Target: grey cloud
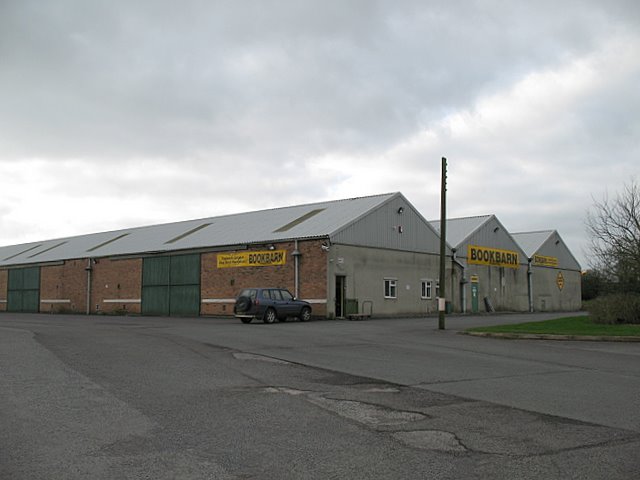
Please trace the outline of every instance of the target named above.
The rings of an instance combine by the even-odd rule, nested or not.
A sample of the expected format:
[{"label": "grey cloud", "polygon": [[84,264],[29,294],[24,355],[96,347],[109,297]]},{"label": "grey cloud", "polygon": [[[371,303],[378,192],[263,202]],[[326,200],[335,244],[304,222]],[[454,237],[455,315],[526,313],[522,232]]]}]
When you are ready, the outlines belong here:
[{"label": "grey cloud", "polygon": [[269,158],[298,157],[336,148],[354,151],[374,151],[393,142],[411,130],[471,101],[480,92],[489,91],[525,71],[586,49],[607,30],[597,10],[580,8],[567,15],[549,15],[544,6],[531,7],[526,3],[457,7],[443,2],[329,2],[319,6],[314,2],[262,2],[248,6],[234,2],[129,2],[102,4],[70,1],[44,5],[32,2],[14,2],[3,22],[3,54],[10,53],[3,82],[8,108],[0,121],[9,138],[2,143],[16,155],[93,156],[98,151],[108,155],[192,155],[194,150],[223,148]]}]

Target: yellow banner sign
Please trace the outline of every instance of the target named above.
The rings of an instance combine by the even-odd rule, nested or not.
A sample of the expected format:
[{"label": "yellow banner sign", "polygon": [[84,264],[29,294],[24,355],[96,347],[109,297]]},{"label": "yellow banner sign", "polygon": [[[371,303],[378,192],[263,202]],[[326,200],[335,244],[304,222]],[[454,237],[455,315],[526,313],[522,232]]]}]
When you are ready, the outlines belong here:
[{"label": "yellow banner sign", "polygon": [[518,269],[519,267],[519,260],[518,252],[473,245],[468,245],[468,255],[467,260],[469,264],[473,264],[504,267]]},{"label": "yellow banner sign", "polygon": [[286,265],[286,250],[275,250],[271,251],[263,251],[241,252],[217,254],[217,268],[223,268],[250,267]]},{"label": "yellow banner sign", "polygon": [[538,255],[534,255],[533,260],[534,265],[539,266],[557,267],[558,265],[558,259],[557,257],[553,257]]}]

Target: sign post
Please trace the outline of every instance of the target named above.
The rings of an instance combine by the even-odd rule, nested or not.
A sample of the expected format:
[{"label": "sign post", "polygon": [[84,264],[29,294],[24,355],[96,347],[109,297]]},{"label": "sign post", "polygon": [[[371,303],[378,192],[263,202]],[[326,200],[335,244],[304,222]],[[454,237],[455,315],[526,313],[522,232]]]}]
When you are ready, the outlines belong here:
[{"label": "sign post", "polygon": [[447,161],[445,157],[442,158],[441,200],[440,238],[440,261],[439,284],[439,321],[438,325],[440,330],[445,330],[446,297],[445,291],[446,291],[445,273],[446,257],[446,187]]}]

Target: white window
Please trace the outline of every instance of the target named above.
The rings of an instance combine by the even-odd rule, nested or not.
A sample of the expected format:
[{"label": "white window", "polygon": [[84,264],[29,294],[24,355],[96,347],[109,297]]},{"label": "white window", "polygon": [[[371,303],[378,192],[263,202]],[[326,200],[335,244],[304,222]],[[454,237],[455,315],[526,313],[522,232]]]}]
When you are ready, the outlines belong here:
[{"label": "white window", "polygon": [[384,297],[387,298],[393,298],[393,299],[397,298],[397,280],[395,279],[384,279]]},{"label": "white window", "polygon": [[433,281],[431,280],[423,279],[421,282],[421,298],[424,299],[431,299],[433,294]]}]

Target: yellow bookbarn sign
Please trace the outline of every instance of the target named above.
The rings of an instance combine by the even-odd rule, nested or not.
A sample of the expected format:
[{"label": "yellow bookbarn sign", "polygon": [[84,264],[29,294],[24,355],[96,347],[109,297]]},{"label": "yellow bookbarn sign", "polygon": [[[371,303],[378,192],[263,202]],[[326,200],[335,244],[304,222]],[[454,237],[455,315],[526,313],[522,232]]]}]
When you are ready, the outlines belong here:
[{"label": "yellow bookbarn sign", "polygon": [[519,268],[519,263],[518,252],[473,245],[468,245],[468,255],[467,260],[469,264],[505,267],[517,269]]},{"label": "yellow bookbarn sign", "polygon": [[268,251],[236,252],[232,253],[222,253],[217,255],[217,268],[223,268],[252,267],[286,265],[286,250],[270,250]]},{"label": "yellow bookbarn sign", "polygon": [[533,260],[534,265],[538,266],[557,267],[558,265],[558,258],[556,257],[545,256],[539,255],[534,255]]}]

